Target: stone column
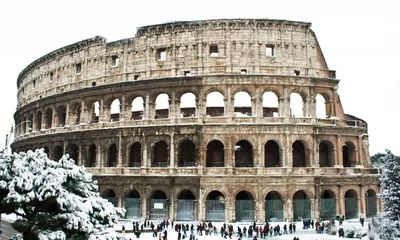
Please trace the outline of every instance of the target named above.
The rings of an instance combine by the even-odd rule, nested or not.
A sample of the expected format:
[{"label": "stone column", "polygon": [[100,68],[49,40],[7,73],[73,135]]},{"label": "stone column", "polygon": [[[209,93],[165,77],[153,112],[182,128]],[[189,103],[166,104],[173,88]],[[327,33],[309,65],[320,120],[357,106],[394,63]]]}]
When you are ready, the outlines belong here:
[{"label": "stone column", "polygon": [[293,200],[289,198],[287,198],[286,201],[285,205],[286,207],[284,213],[284,219],[290,219],[288,220],[293,221]]},{"label": "stone column", "polygon": [[175,166],[175,148],[174,137],[174,133],[173,131],[170,135],[170,161],[169,166],[170,168],[174,168]]},{"label": "stone column", "polygon": [[122,122],[126,120],[127,118],[128,120],[127,116],[128,114],[127,110],[127,106],[125,97],[125,93],[124,95],[123,93],[120,105],[120,114],[119,121]]},{"label": "stone column", "polygon": [[169,205],[169,212],[168,214],[170,219],[176,219],[174,218],[175,208],[175,201],[174,196],[171,196],[171,197],[170,201],[171,200],[168,205]]},{"label": "stone column", "polygon": [[54,109],[53,107],[52,112],[52,128],[53,128],[57,127],[57,122],[58,124],[57,117],[56,109]]},{"label": "stone column", "polygon": [[336,159],[335,164],[336,166],[334,167],[343,167],[343,159],[341,150],[342,148],[340,144],[340,135],[337,135],[336,138]]},{"label": "stone column", "polygon": [[147,197],[144,193],[140,200],[140,204],[141,216],[143,218],[147,218],[147,220],[149,215],[146,213],[148,212],[147,207]]},{"label": "stone column", "polygon": [[286,166],[289,167],[293,167],[292,150],[292,146],[290,141],[289,132],[285,132],[285,139],[286,157]]},{"label": "stone column", "polygon": [[118,135],[118,145],[117,158],[117,162],[116,166],[119,167],[123,167],[123,163],[122,152],[124,152],[126,151],[123,151],[122,142],[122,132],[119,132]]},{"label": "stone column", "polygon": [[70,115],[69,117],[70,113],[70,106],[69,102],[66,106],[66,114],[65,121],[65,125],[72,126],[70,125],[74,125],[74,123],[72,124],[68,121],[70,121]]},{"label": "stone column", "polygon": [[365,219],[366,217],[366,213],[365,196],[365,192],[364,185],[362,184],[360,184],[360,201],[359,216],[364,216]]},{"label": "stone column", "polygon": [[339,192],[338,190],[339,198],[339,215],[341,216],[345,214],[345,203],[344,196],[342,191],[342,187],[341,185],[337,186],[339,187]]}]

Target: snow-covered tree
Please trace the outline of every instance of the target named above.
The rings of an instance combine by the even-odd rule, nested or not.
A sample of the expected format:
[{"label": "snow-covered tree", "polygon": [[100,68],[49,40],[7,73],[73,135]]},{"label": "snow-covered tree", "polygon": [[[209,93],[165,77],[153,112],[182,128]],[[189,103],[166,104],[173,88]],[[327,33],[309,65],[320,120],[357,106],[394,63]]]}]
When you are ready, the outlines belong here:
[{"label": "snow-covered tree", "polygon": [[384,214],[379,234],[381,239],[385,240],[400,239],[400,157],[393,155],[390,150],[386,150],[386,154],[381,157],[382,167],[382,173],[381,180],[382,192],[379,196],[383,201],[383,206]]},{"label": "snow-covered tree", "polygon": [[107,230],[113,226],[123,214],[122,210],[116,208],[108,201],[99,196],[97,182],[93,180],[91,174],[85,172],[85,168],[75,165],[74,159],[69,159],[67,154],[58,161],[49,160],[43,149],[39,150],[17,153],[10,155],[0,154],[0,208],[3,213],[14,213],[20,218],[12,224],[17,231],[23,233],[24,239],[110,239],[115,237],[108,237]]}]

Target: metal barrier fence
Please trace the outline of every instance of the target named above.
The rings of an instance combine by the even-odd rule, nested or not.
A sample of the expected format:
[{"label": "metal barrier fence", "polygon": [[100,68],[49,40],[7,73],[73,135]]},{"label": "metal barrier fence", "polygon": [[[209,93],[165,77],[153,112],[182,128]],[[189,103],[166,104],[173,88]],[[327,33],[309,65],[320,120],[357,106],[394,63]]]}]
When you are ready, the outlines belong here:
[{"label": "metal barrier fence", "polygon": [[277,200],[266,200],[265,204],[266,208],[265,215],[265,219],[269,222],[283,221],[284,219],[284,211],[283,206],[284,208],[284,204],[283,200],[279,199],[275,199]]},{"label": "metal barrier fence", "polygon": [[311,217],[311,204],[309,199],[294,199],[293,202],[294,214],[293,212],[294,218],[294,220],[297,221],[304,219],[310,219]]},{"label": "metal barrier fence", "polygon": [[252,200],[236,200],[236,221],[254,221],[254,201]]},{"label": "metal barrier fence", "polygon": [[206,221],[225,221],[225,202],[222,200],[207,200],[206,203]]},{"label": "metal barrier fence", "polygon": [[191,221],[195,220],[195,200],[187,200],[179,199],[181,200],[177,200],[177,220],[182,221]]},{"label": "metal barrier fence", "polygon": [[331,220],[336,218],[336,200],[333,198],[322,198],[320,201],[321,205],[320,216],[321,220]]},{"label": "metal barrier fence", "polygon": [[366,212],[366,217],[372,217],[377,215],[377,201],[376,197],[366,197],[366,207],[367,205]]},{"label": "metal barrier fence", "polygon": [[357,198],[345,198],[345,218],[348,219],[354,218],[358,218],[358,207]]},{"label": "metal barrier fence", "polygon": [[140,198],[125,198],[125,206],[126,212],[125,217],[128,218],[140,218]]},{"label": "metal barrier fence", "polygon": [[114,206],[115,207],[117,207],[117,199],[114,197],[102,197],[112,203]]}]

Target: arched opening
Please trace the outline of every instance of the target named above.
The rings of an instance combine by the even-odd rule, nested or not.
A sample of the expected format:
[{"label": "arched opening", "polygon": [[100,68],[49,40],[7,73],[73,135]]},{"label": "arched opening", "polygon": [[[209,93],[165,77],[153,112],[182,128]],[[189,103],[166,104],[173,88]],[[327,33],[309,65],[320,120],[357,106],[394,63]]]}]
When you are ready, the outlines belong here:
[{"label": "arched opening", "polygon": [[52,117],[53,111],[53,110],[49,108],[50,109],[47,109],[45,114],[46,124],[46,129],[48,129],[52,128],[52,123],[53,115]]},{"label": "arched opening", "polygon": [[169,152],[168,146],[166,142],[164,141],[159,141],[154,145],[153,152],[153,163],[152,167],[166,167],[168,166]]},{"label": "arched opening", "polygon": [[212,92],[208,94],[206,98],[206,113],[207,117],[213,117],[224,116],[224,107],[225,105],[224,100],[224,96],[219,92]]},{"label": "arched opening", "polygon": [[206,221],[217,221],[224,222],[225,220],[225,198],[223,194],[221,192],[217,191],[212,191],[207,195],[206,202]]},{"label": "arched opening", "polygon": [[181,118],[190,117],[194,117],[196,114],[196,96],[192,93],[186,93],[182,95],[180,99],[180,116]]},{"label": "arched opening", "polygon": [[355,145],[351,142],[347,142],[343,145],[342,149],[343,163],[343,167],[354,167],[356,164],[356,152]]},{"label": "arched opening", "polygon": [[48,147],[46,146],[43,147],[45,153],[49,159],[50,156],[49,155],[50,151]]},{"label": "arched opening", "polygon": [[267,142],[264,147],[265,163],[265,167],[281,167],[280,154],[279,146],[275,141],[271,140],[267,141]]},{"label": "arched opening", "polygon": [[237,92],[234,96],[234,116],[237,117],[243,117],[252,116],[252,107],[251,96],[246,92],[240,91],[242,92]]},{"label": "arched opening", "polygon": [[27,124],[28,126],[28,132],[32,132],[33,128],[32,130],[33,125],[32,127],[33,121],[33,114],[30,114],[28,118]]},{"label": "arched opening", "polygon": [[132,120],[142,120],[144,117],[144,102],[142,97],[136,97],[132,102],[132,111],[131,109],[132,114],[131,116]]},{"label": "arched opening", "polygon": [[217,140],[214,140],[209,143],[208,142],[207,148],[206,163],[206,167],[224,167],[224,146],[221,142]]},{"label": "arched opening", "polygon": [[356,191],[352,189],[348,190],[347,190],[345,194],[345,218],[347,219],[351,219],[358,218],[358,195]]},{"label": "arched opening", "polygon": [[107,167],[116,167],[117,165],[117,148],[116,144],[113,144],[109,147],[108,152],[108,156]]},{"label": "arched opening", "polygon": [[39,131],[42,129],[42,112],[38,111],[40,112],[37,112],[36,117],[36,122],[35,120],[36,124],[36,130]]},{"label": "arched opening", "polygon": [[304,219],[310,219],[311,217],[311,203],[309,198],[305,193],[304,191],[300,190],[295,193],[293,197],[293,213],[294,221],[301,221]]},{"label": "arched opening", "polygon": [[110,109],[110,121],[113,122],[118,122],[120,119],[120,103],[119,99],[115,99],[111,104]]},{"label": "arched opening", "polygon": [[61,127],[66,125],[66,110],[65,106],[59,106],[56,111],[57,115],[57,121],[58,125],[56,126]]},{"label": "arched opening", "polygon": [[74,160],[75,160],[76,165],[80,165],[78,164],[79,158],[79,149],[77,145],[75,144],[70,144],[67,149],[67,152],[65,153],[68,153],[69,157],[73,159]]},{"label": "arched opening", "polygon": [[179,151],[179,167],[192,167],[196,166],[196,158],[195,160],[196,154],[196,148],[194,143],[190,140],[186,140],[180,144]]},{"label": "arched opening", "polygon": [[293,143],[292,148],[293,163],[293,167],[306,167],[306,155],[305,148],[302,142],[297,140]]},{"label": "arched opening", "polygon": [[102,194],[102,198],[103,198],[109,201],[110,202],[115,206],[113,207],[117,207],[117,200],[116,195],[114,191],[115,190],[109,189],[105,189],[107,190],[104,190]]},{"label": "arched opening", "polygon": [[125,196],[125,207],[126,211],[125,216],[127,219],[136,219],[140,218],[140,195],[137,190],[132,190],[128,192],[127,192]]},{"label": "arched opening", "polygon": [[284,202],[281,196],[278,192],[274,191],[270,191],[265,198],[265,217],[266,221],[271,222],[283,221],[284,219]]},{"label": "arched opening", "polygon": [[321,193],[320,206],[320,216],[321,220],[330,220],[335,219],[336,215],[336,197],[333,191],[329,190],[326,190]]},{"label": "arched opening", "polygon": [[265,92],[263,95],[262,101],[263,111],[263,117],[278,117],[279,115],[279,105],[278,98],[276,94],[272,92]]},{"label": "arched opening", "polygon": [[366,192],[365,196],[366,216],[367,217],[373,217],[377,215],[377,198],[376,193],[374,190],[370,189]]},{"label": "arched opening", "polygon": [[133,144],[130,149],[129,160],[129,167],[141,167],[141,158],[142,154],[141,145],[139,142],[137,142]]},{"label": "arched opening", "polygon": [[91,116],[90,123],[97,123],[99,122],[100,106],[99,102],[97,101],[93,103],[91,109]]},{"label": "arched opening", "polygon": [[155,119],[164,119],[169,118],[169,97],[167,94],[163,93],[157,96],[155,103],[155,110],[156,112]]},{"label": "arched opening", "polygon": [[236,196],[236,221],[254,221],[255,218],[254,213],[254,202],[253,197],[249,192],[245,191],[240,191]]},{"label": "arched opening", "polygon": [[296,93],[292,93],[290,96],[290,117],[304,117],[303,108],[303,99],[300,94]]},{"label": "arched opening", "polygon": [[327,114],[327,108],[329,107],[329,103],[321,94],[317,94],[316,98],[316,114],[317,118],[324,119],[328,118],[329,117]]},{"label": "arched opening", "polygon": [[244,140],[239,140],[241,141],[237,142],[234,148],[235,150],[235,166],[238,167],[254,167],[253,160],[253,151],[252,146],[248,141]]},{"label": "arched opening", "polygon": [[74,115],[75,113],[75,124],[77,125],[81,123],[81,116],[82,110],[80,105],[76,106],[76,107]]},{"label": "arched opening", "polygon": [[335,158],[334,148],[333,144],[329,141],[323,140],[319,145],[319,161],[320,167],[333,167]]},{"label": "arched opening", "polygon": [[158,190],[152,192],[150,202],[150,219],[154,220],[158,220],[167,219],[168,217],[168,206],[166,194],[162,191]]},{"label": "arched opening", "polygon": [[88,156],[88,161],[86,163],[86,167],[95,167],[96,165],[96,161],[97,151],[96,146],[95,144],[91,144],[89,147]]},{"label": "arched opening", "polygon": [[177,220],[180,221],[194,221],[196,217],[195,212],[195,197],[194,195],[191,191],[185,190],[178,195],[177,206]]},{"label": "arched opening", "polygon": [[54,161],[58,161],[62,158],[63,154],[64,154],[63,149],[61,146],[58,145],[54,147],[53,154],[53,159]]}]

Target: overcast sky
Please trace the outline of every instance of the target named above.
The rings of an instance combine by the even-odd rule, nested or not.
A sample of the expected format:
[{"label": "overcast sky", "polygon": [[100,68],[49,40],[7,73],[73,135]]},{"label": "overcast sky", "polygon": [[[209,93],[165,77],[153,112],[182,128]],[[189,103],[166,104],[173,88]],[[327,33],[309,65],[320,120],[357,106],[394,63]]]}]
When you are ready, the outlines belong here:
[{"label": "overcast sky", "polygon": [[105,37],[109,42],[125,38],[134,37],[137,27],[174,21],[232,18],[267,18],[311,22],[320,44],[329,68],[337,71],[337,78],[340,79],[339,92],[345,113],[367,120],[369,126],[370,146],[370,154],[381,152],[390,148],[395,154],[400,155],[400,112],[400,67],[400,9],[395,0],[365,1],[358,0],[314,1],[309,0],[277,1],[259,0],[233,1],[215,1],[203,0],[199,1],[179,0],[154,1],[150,0],[136,1],[71,0],[67,1],[44,0],[26,1],[0,1],[0,37],[1,55],[0,59],[1,81],[0,93],[2,114],[0,121],[0,150],[5,146],[5,135],[10,131],[17,102],[16,96],[17,92],[16,81],[18,74],[31,62],[52,51],[67,45],[98,35]]}]

